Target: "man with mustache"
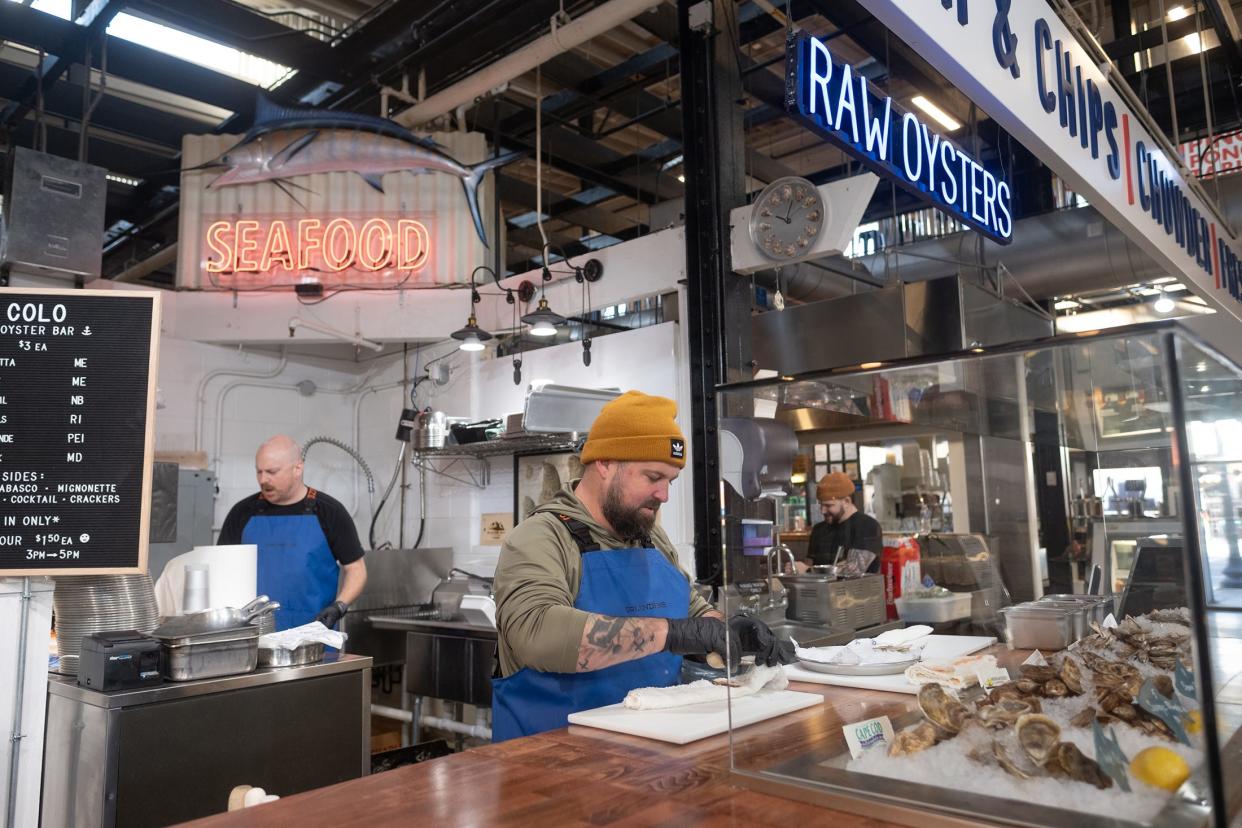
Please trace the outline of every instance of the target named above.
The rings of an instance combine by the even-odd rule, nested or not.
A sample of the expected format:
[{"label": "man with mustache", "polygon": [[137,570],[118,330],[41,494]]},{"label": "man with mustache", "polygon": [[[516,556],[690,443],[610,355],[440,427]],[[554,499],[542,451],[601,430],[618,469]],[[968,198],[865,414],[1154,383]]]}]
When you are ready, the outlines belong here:
[{"label": "man with mustache", "polygon": [[261,445],[256,455],[255,466],[260,492],[233,505],[219,535],[218,544],[256,544],[258,548],[257,594],[265,594],[282,604],[275,616],[278,631],[318,620],[329,627],[334,627],[363,589],[367,578],[362,548],[351,516],[339,501],[304,484],[301,447],[289,437],[279,434]]},{"label": "man with mustache", "polygon": [[566,726],[569,713],[619,703],[631,689],[677,684],[683,655],[729,654],[735,668],[743,654],[754,654],[758,664],[792,663],[793,647],[777,640],[761,621],[741,616],[727,620],[691,588],[689,576],[678,567],[676,551],[656,521],[660,506],[668,500],[669,488],[685,465],[687,442],[676,422],[674,401],[631,390],[604,406],[593,424],[580,456],[585,472],[506,536],[495,577],[500,677],[493,680],[493,740],[500,741]]}]

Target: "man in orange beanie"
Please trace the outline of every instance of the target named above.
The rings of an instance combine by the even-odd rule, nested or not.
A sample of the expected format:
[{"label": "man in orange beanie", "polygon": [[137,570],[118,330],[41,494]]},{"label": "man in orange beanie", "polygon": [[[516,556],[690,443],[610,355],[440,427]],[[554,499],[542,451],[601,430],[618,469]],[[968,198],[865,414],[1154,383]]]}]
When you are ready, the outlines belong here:
[{"label": "man in orange beanie", "polygon": [[493,680],[493,739],[499,741],[565,726],[569,713],[619,703],[632,688],[675,685],[679,679],[682,655],[729,654],[735,668],[742,654],[753,654],[761,664],[791,663],[793,646],[777,640],[760,621],[741,617],[728,622],[690,587],[690,577],[679,568],[674,547],[655,520],[687,458],[687,442],[676,422],[676,406],[672,400],[631,390],[605,405],[593,424],[581,454],[585,472],[511,531],[504,541],[494,583],[497,605],[498,653],[502,677]]},{"label": "man in orange beanie", "polygon": [[813,526],[808,545],[809,562],[797,562],[797,571],[806,571],[810,564],[831,565],[836,561],[845,562],[851,549],[862,549],[872,552],[875,557],[868,567],[868,572],[878,572],[883,551],[882,527],[875,519],[857,509],[853,501],[855,482],[843,472],[832,472],[822,477],[817,486],[817,498],[824,520]]}]

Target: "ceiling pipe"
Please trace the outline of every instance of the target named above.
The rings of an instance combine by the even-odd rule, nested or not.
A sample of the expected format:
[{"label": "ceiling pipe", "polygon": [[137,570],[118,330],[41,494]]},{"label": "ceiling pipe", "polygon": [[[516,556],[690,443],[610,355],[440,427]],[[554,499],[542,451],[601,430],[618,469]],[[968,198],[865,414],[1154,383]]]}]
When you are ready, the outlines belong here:
[{"label": "ceiling pipe", "polygon": [[464,105],[468,106],[497,87],[522,75],[558,55],[566,52],[636,17],[659,4],[659,0],[613,0],[564,25],[558,25],[555,17],[548,34],[457,83],[396,115],[393,121],[411,128],[427,123]]}]

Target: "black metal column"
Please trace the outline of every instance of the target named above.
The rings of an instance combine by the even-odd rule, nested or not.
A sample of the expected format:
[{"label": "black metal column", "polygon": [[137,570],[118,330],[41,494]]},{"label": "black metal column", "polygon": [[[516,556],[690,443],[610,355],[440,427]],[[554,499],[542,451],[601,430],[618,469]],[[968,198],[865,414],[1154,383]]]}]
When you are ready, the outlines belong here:
[{"label": "black metal column", "polygon": [[696,571],[700,579],[719,583],[722,539],[715,385],[720,382],[750,377],[750,297],[747,281],[732,275],[729,262],[729,210],[745,203],[743,96],[737,52],[738,32],[735,3],[730,0],[678,0],[681,97],[683,117],[685,184],[687,304],[685,318],[689,340]]}]

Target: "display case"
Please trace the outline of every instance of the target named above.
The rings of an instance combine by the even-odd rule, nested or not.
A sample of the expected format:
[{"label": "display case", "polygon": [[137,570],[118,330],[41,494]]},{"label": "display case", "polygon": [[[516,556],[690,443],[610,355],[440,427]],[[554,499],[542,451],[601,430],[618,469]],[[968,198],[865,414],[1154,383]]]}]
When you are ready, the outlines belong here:
[{"label": "display case", "polygon": [[[1013,622],[1000,621],[998,642],[978,651],[990,690],[978,687],[979,674],[948,666],[938,679],[906,672],[907,689],[857,680],[842,686],[792,683],[790,690],[819,693],[824,701],[807,710],[730,732],[730,768],[736,784],[904,825],[969,824],[1111,826],[1228,825],[1242,805],[1242,563],[1242,369],[1170,322],[908,360],[866,364],[718,387],[717,411],[770,413],[790,424],[812,422],[818,406],[833,412],[831,428],[799,439],[804,443],[853,443],[857,434],[947,439],[945,475],[957,534],[984,538],[1004,584],[993,593],[1025,607],[1060,607],[1064,642],[1037,655],[1012,645]],[[928,557],[921,573],[947,580],[944,551]],[[1092,533],[1108,547],[1092,550]]]}]

